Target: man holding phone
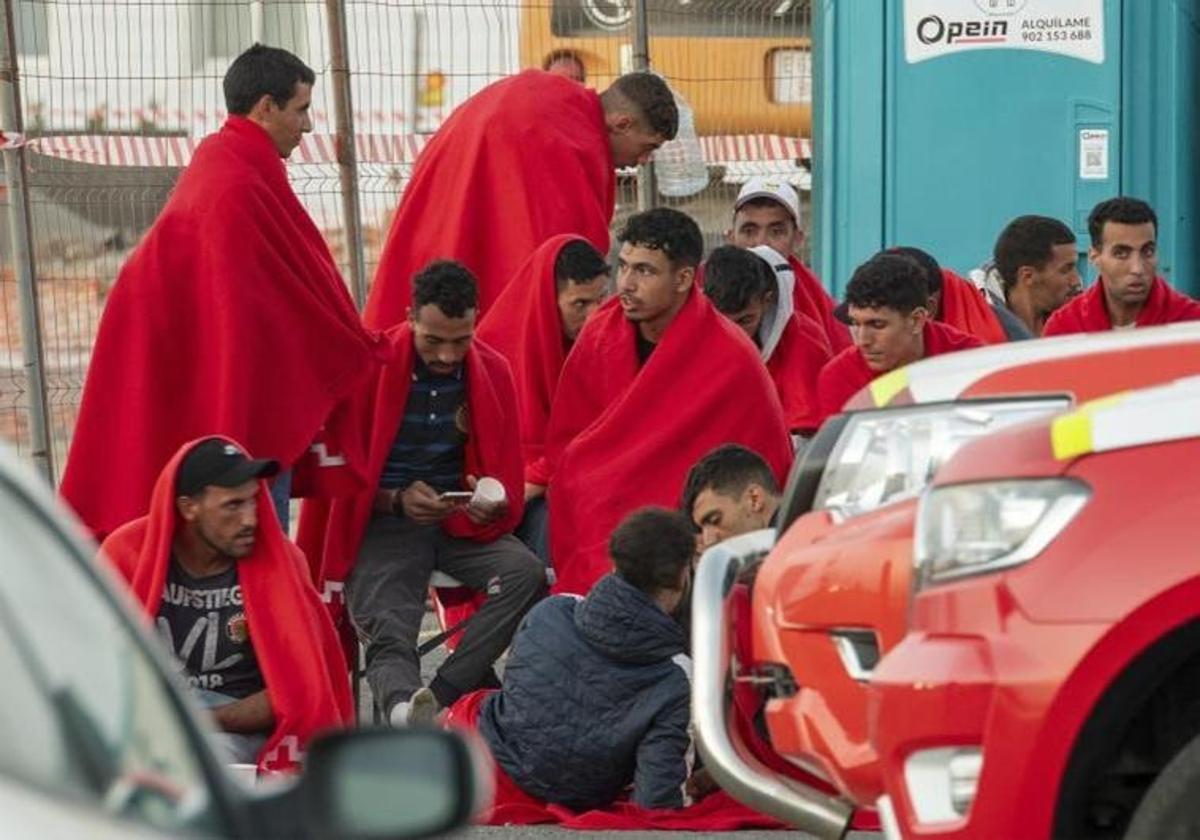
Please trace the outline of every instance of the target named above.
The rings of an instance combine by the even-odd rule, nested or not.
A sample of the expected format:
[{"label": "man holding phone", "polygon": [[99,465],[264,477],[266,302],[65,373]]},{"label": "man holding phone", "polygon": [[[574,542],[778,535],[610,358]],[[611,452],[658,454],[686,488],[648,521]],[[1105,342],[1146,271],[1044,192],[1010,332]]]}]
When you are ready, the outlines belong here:
[{"label": "man holding phone", "polygon": [[[430,264],[413,280],[413,302],[408,321],[387,332],[396,355],[364,397],[362,416],[370,437],[369,463],[376,488],[351,499],[306,505],[298,538],[330,594],[343,591],[353,626],[366,644],[366,675],[379,708],[396,725],[431,722],[437,711],[488,680],[493,662],[505,650],[522,616],[547,591],[543,566],[511,532],[523,513],[523,470],[515,389],[507,362],[487,345],[473,340],[478,303],[475,277],[459,263],[443,261]],[[422,687],[416,647],[430,576],[436,568],[487,598],[428,688]]]}]

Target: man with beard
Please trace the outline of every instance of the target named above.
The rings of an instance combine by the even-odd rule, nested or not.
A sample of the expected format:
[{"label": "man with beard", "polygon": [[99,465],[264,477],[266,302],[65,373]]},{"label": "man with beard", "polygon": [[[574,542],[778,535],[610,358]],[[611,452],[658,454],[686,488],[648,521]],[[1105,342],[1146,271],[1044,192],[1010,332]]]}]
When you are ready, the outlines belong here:
[{"label": "man with beard", "polygon": [[1089,289],[1056,311],[1046,323],[1044,335],[1048,336],[1072,333],[1130,329],[1189,320],[1200,320],[1200,303],[1170,288],[1164,279],[1157,275],[1157,216],[1149,204],[1136,198],[1118,197],[1100,203],[1091,212],[1088,222],[1090,240],[1089,259],[1099,272],[1099,280]]},{"label": "man with beard", "polygon": [[230,439],[212,437],[184,445],[159,474],[146,516],[121,526],[103,543],[100,553],[115,565],[158,630],[222,732],[222,743],[231,762],[256,763],[262,770],[292,770],[301,762],[307,741],[320,730],[351,723],[353,714],[347,670],[330,618],[310,580],[302,555],[283,533],[272,511],[266,481],[280,471],[278,461],[252,459]]}]

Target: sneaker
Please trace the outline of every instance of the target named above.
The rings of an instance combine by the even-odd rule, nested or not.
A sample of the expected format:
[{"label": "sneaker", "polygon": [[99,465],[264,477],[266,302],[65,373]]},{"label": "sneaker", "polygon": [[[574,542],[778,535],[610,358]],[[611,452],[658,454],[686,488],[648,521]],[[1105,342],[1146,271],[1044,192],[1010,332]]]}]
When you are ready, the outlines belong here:
[{"label": "sneaker", "polygon": [[411,697],[408,701],[399,702],[394,706],[389,715],[389,722],[394,727],[423,726],[427,727],[434,725],[437,716],[440,711],[439,705],[433,692],[428,687],[420,687]]}]

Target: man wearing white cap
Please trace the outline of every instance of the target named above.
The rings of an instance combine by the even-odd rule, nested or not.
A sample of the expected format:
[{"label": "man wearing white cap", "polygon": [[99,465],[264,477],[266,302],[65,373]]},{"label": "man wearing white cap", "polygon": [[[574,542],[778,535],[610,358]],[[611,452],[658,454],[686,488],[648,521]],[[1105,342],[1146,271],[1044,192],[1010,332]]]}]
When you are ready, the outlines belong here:
[{"label": "man wearing white cap", "polygon": [[833,315],[834,302],[818,279],[795,255],[804,239],[798,194],[792,186],[780,177],[756,176],[743,185],[735,202],[732,228],[725,234],[728,243],[745,248],[766,245],[786,256],[795,278],[795,310],[810,317],[822,326],[828,338],[831,350],[834,354],[851,345],[848,329]]}]

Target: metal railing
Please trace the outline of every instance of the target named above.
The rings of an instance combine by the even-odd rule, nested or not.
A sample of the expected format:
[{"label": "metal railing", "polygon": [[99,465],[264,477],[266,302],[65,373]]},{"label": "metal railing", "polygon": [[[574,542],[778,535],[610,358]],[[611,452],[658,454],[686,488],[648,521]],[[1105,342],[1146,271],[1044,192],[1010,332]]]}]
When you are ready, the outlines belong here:
[{"label": "metal railing", "polygon": [[721,242],[739,185],[755,174],[774,174],[806,189],[811,84],[808,0],[180,0],[0,0],[3,48],[0,52],[0,184],[0,433],[53,479],[65,460],[92,345],[105,300],[122,264],[156,217],[198,140],[218,128],[224,118],[221,79],[231,59],[256,40],[291,49],[317,72],[313,109],[316,127],[288,162],[291,183],[323,232],[357,301],[364,299],[390,220],[421,147],[457,105],[492,81],[558,56],[581,63],[588,85],[601,89],[622,72],[647,65],[664,76],[689,108],[695,133],[660,151],[652,172],[621,174],[613,226],[638,208],[667,203],[695,216],[711,246]]}]

